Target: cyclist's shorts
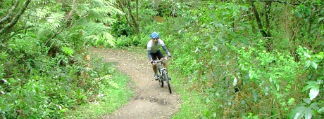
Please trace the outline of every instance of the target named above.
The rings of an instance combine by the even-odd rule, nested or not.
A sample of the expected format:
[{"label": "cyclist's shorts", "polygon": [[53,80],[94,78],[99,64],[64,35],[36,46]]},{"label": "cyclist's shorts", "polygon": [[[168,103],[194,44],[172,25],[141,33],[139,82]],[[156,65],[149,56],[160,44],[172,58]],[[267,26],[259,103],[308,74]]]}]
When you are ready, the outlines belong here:
[{"label": "cyclist's shorts", "polygon": [[160,51],[159,49],[156,53],[151,53],[152,57],[153,60],[157,60],[157,57],[159,59],[163,58],[163,55]]}]

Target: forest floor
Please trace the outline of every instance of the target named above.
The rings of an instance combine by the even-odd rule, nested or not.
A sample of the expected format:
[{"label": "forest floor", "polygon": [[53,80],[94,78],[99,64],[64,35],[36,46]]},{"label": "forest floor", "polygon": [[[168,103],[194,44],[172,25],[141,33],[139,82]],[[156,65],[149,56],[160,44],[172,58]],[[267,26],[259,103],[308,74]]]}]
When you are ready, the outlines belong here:
[{"label": "forest floor", "polygon": [[[103,62],[112,62],[116,64],[118,70],[127,75],[131,78],[131,83],[129,83],[129,87],[133,90],[135,94],[127,103],[111,114],[108,114],[102,117],[104,119],[170,119],[174,114],[178,112],[181,106],[181,96],[173,91],[171,95],[169,92],[167,86],[161,87],[158,82],[154,80],[152,67],[147,57],[147,53],[146,49],[135,48],[131,48],[131,50],[123,49],[108,49],[94,48],[90,48],[90,53],[98,55],[102,57]],[[171,87],[172,85],[172,79],[171,81]]]}]

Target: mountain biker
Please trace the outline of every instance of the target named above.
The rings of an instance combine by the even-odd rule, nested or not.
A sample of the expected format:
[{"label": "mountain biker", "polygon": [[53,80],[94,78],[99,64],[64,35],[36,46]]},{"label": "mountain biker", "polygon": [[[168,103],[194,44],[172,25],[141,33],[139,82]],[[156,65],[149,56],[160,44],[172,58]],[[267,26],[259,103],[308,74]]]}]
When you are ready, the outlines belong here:
[{"label": "mountain biker", "polygon": [[[162,47],[168,55],[168,59],[170,59],[171,55],[164,43],[160,38],[159,40],[159,34],[156,32],[154,32],[150,35],[151,39],[148,43],[147,46],[148,55],[149,59],[151,62],[153,67],[154,75],[155,80],[158,80],[157,74],[156,63],[153,61],[158,59],[157,58],[161,60],[163,60],[163,55],[161,51],[159,50],[161,46],[162,46]],[[163,62],[163,66],[166,68],[167,68],[166,64],[167,63]]]}]

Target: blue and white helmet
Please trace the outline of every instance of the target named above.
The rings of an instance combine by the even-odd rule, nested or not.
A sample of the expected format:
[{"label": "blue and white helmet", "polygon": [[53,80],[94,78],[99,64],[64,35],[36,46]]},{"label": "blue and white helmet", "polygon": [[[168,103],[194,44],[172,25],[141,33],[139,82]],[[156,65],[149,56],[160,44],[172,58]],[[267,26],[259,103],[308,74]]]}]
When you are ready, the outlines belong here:
[{"label": "blue and white helmet", "polygon": [[159,34],[157,32],[153,32],[150,36],[151,36],[151,38],[155,39],[159,37]]}]

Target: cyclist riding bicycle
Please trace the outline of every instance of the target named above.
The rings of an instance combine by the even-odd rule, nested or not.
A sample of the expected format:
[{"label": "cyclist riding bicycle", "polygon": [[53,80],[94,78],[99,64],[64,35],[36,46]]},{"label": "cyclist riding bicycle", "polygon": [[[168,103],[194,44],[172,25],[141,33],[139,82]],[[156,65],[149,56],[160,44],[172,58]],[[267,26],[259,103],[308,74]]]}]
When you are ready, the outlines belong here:
[{"label": "cyclist riding bicycle", "polygon": [[[168,55],[168,59],[170,59],[171,55],[164,43],[160,38],[159,40],[159,34],[156,32],[154,32],[150,35],[151,39],[148,43],[147,46],[148,56],[151,62],[153,67],[154,75],[155,80],[158,80],[157,74],[156,63],[153,61],[158,59],[157,58],[161,60],[163,60],[163,56],[164,57],[161,51],[159,50],[161,46],[162,46],[162,47]],[[163,66],[166,68],[167,68],[166,64],[167,63],[163,62]]]}]

